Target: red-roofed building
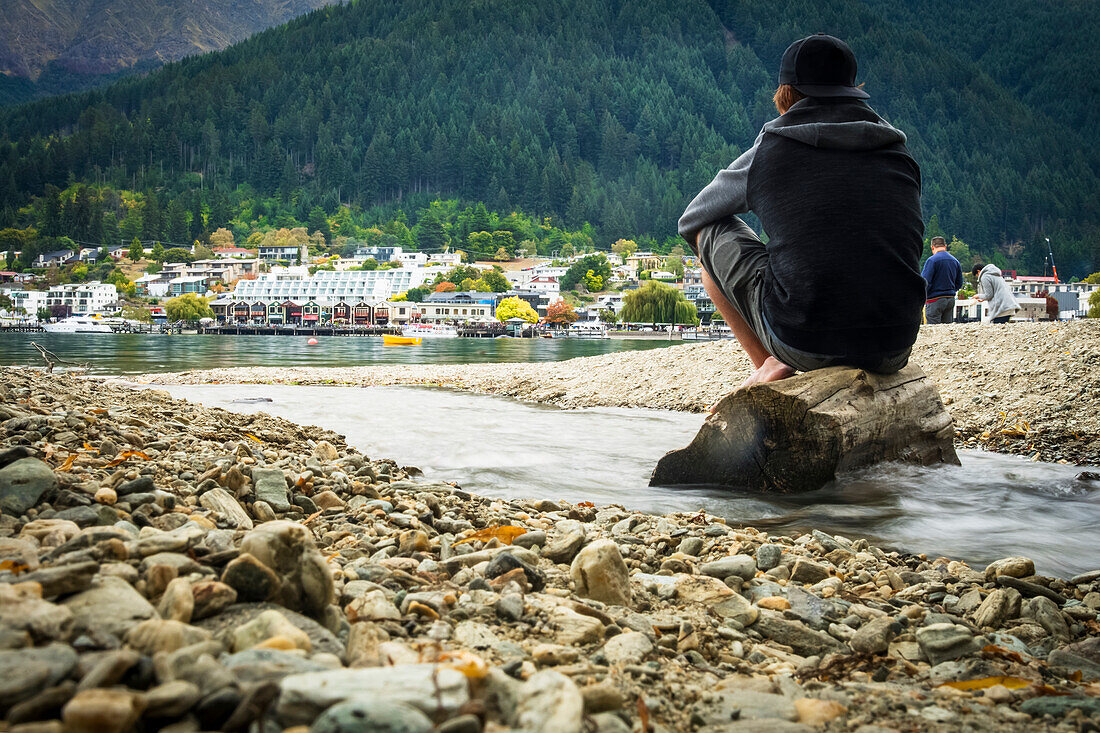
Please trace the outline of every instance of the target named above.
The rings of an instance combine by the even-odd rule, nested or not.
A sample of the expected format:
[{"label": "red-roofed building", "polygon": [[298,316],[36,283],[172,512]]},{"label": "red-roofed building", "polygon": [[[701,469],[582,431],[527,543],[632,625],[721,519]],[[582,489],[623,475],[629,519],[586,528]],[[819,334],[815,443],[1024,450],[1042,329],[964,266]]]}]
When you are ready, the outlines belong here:
[{"label": "red-roofed building", "polygon": [[233,246],[231,247],[217,247],[212,249],[216,258],[244,258],[253,257],[254,253],[247,249]]}]

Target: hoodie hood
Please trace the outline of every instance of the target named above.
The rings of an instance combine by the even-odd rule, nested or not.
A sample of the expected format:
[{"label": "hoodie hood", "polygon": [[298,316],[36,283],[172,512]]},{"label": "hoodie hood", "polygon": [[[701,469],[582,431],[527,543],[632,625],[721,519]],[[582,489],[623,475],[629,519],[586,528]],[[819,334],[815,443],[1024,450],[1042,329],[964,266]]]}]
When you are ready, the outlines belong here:
[{"label": "hoodie hood", "polygon": [[1002,271],[996,266],[992,264],[988,264],[983,267],[979,273],[979,278],[986,275],[993,275],[998,277],[1002,277]]},{"label": "hoodie hood", "polygon": [[906,136],[880,117],[868,106],[860,100],[850,99],[827,102],[814,98],[806,98],[791,106],[787,113],[766,124],[762,131],[783,136],[817,148],[855,151],[876,149],[906,142]]}]

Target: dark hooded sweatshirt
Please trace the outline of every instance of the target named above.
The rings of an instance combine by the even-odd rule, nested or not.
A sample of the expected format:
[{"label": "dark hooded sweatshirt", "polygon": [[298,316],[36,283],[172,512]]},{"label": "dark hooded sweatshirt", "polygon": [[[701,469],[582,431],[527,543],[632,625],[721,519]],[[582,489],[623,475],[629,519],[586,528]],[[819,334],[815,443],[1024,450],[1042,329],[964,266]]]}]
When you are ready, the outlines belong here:
[{"label": "dark hooded sweatshirt", "polygon": [[905,137],[860,100],[807,98],[794,104],[786,114],[766,124],[752,147],[697,195],[679,220],[679,232],[692,246],[700,229],[735,214],[754,211],[770,239],[767,244],[768,264],[764,274],[762,310],[767,323],[782,342],[800,350],[828,356],[865,357],[900,352],[915,342],[926,292],[919,265],[923,231],[920,203],[920,170],[905,146]]}]

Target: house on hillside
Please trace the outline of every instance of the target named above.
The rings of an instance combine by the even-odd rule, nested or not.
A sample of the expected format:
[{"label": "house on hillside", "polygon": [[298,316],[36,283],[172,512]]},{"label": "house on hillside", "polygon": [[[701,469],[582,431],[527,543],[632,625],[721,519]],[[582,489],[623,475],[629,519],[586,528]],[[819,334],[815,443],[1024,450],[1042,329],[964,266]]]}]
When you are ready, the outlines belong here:
[{"label": "house on hillside", "polygon": [[233,246],[228,246],[226,247],[216,247],[212,249],[216,259],[232,259],[237,258],[244,259],[254,257],[253,251],[244,248]]},{"label": "house on hillside", "polygon": [[74,250],[68,249],[66,250],[59,250],[42,253],[37,256],[34,262],[36,267],[45,267],[51,264],[63,264],[78,255]]}]

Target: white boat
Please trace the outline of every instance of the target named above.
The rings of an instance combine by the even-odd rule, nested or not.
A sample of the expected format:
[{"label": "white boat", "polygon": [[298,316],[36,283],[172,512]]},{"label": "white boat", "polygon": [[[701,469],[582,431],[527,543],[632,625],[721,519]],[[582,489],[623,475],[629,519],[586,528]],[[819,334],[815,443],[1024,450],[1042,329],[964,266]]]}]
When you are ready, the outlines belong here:
[{"label": "white boat", "polygon": [[458,331],[452,326],[437,324],[414,324],[406,327],[402,330],[401,335],[406,337],[415,338],[458,338]]},{"label": "white boat", "polygon": [[571,324],[564,334],[567,338],[594,339],[610,339],[606,325],[600,321],[578,321]]},{"label": "white boat", "polygon": [[113,333],[111,324],[107,319],[91,316],[71,316],[54,323],[43,323],[44,332],[51,333]]}]

